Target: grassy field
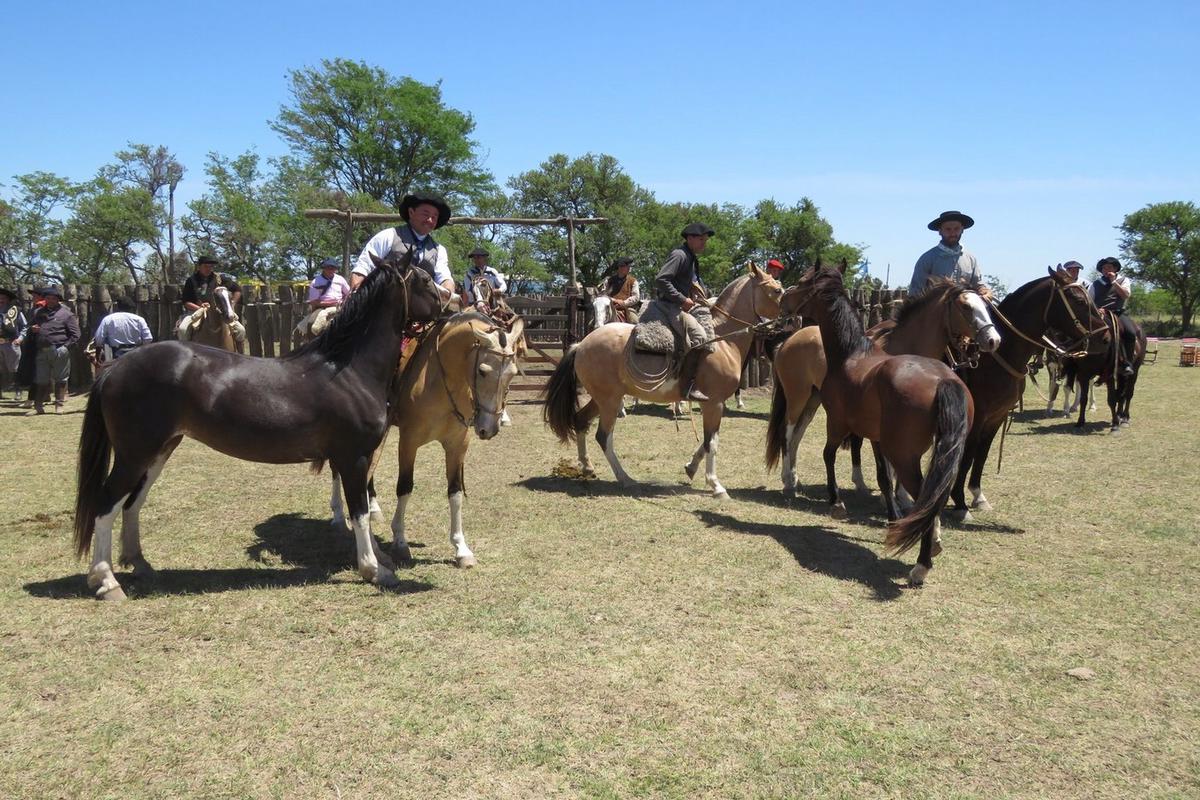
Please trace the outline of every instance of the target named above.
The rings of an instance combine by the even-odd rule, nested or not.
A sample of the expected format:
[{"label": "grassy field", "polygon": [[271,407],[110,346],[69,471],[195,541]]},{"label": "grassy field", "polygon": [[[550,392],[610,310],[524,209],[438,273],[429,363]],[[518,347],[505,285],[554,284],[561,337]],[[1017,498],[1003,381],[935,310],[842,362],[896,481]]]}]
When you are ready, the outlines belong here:
[{"label": "grassy field", "polygon": [[[120,605],[90,601],[69,541],[75,451],[82,414],[31,418],[0,407],[7,491],[0,528],[0,798],[922,797],[1051,798],[1200,797],[1200,614],[1196,607],[1200,578],[1200,369],[1177,368],[1177,348],[1164,343],[1159,364],[1144,368],[1132,427],[1114,438],[1102,423],[1076,434],[1068,423],[1031,410],[1020,416],[1005,442],[1003,473],[984,479],[995,512],[944,533],[946,549],[923,590],[905,588],[912,557],[882,557],[883,524],[876,496],[847,492],[848,522],[826,516],[818,433],[804,443],[799,463],[803,496],[789,505],[760,463],[768,397],[754,395],[746,412],[729,412],[722,431],[719,473],[732,498],[723,504],[680,482],[694,434],[653,406],[618,423],[617,446],[631,475],[657,483],[633,494],[616,488],[601,456],[594,482],[552,477],[559,460],[575,456],[542,427],[537,405],[514,404],[515,427],[470,448],[465,530],[481,566],[466,572],[453,567],[440,452],[422,450],[409,527],[417,558],[397,593],[364,585],[353,569],[353,540],[327,524],[328,480],[304,469],[237,462],[186,441],[166,468],[143,513],[144,549],[160,576],[142,586],[119,573],[132,600]],[[391,514],[394,457],[380,467],[385,510]]]}]

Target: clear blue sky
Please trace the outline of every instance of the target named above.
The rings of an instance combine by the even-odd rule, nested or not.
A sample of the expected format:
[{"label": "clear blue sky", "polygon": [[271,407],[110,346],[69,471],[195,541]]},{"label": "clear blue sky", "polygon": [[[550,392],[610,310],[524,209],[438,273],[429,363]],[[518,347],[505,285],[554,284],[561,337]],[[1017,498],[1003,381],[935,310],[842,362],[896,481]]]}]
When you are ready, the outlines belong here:
[{"label": "clear blue sky", "polygon": [[284,146],[266,124],[288,100],[287,71],[334,57],[358,59],[425,82],[442,81],[445,102],[474,116],[487,167],[500,183],[556,154],[612,153],[632,177],[665,201],[753,203],[769,196],[787,204],[811,196],[842,240],[864,245],[875,275],[891,264],[891,284],[906,283],[916,257],[937,241],[924,225],[944,209],[961,209],[977,220],[963,240],[986,271],[1016,286],[1052,263],[1074,258],[1088,265],[1116,250],[1116,227],[1126,214],[1152,201],[1196,200],[1200,183],[1199,2],[882,3],[605,3],[582,9],[571,3],[175,2],[9,3],[4,16],[0,181],[37,169],[85,180],[129,141],[168,146],[190,170],[179,194],[185,201],[202,193],[205,153],[279,155]]}]

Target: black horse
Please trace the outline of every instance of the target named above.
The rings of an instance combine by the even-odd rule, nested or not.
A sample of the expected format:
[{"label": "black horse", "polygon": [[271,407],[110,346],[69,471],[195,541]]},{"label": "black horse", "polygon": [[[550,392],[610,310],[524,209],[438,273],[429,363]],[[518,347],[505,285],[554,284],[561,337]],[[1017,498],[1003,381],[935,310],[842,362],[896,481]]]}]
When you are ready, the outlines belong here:
[{"label": "black horse", "polygon": [[370,462],[388,427],[386,397],[398,363],[403,333],[408,322],[436,320],[441,309],[440,292],[427,272],[409,267],[407,254],[391,254],[360,286],[325,332],[290,355],[276,359],[253,358],[190,342],[163,342],[136,349],[100,376],[89,397],[80,440],[74,528],[76,549],[82,557],[95,540],[87,583],[99,599],[119,600],[126,597],[112,571],[112,531],[118,510],[123,512],[121,564],[132,567],[135,577],[153,572],[141,551],[138,516],[151,486],[184,436],[189,436],[229,456],[262,463],[311,463],[318,469],[328,460],[341,476],[356,537],[358,570],[365,579],[382,586],[398,582],[392,570],[380,564],[368,522],[366,483]]},{"label": "black horse", "polygon": [[[1086,423],[1086,414],[1092,382],[1097,386],[1104,384],[1107,389],[1107,401],[1111,415],[1111,433],[1119,432],[1122,425],[1126,425],[1130,422],[1129,409],[1140,369],[1144,362],[1147,349],[1147,339],[1141,327],[1134,321],[1135,344],[1131,362],[1132,375],[1124,374],[1117,356],[1119,345],[1119,326],[1112,332],[1112,340],[1108,348],[1103,352],[1063,361],[1063,376],[1065,385],[1072,386],[1077,382],[1079,393],[1076,400],[1079,406],[1079,414],[1076,424],[1076,428],[1083,428]],[[1120,322],[1110,317],[1110,325],[1118,326]]]}]

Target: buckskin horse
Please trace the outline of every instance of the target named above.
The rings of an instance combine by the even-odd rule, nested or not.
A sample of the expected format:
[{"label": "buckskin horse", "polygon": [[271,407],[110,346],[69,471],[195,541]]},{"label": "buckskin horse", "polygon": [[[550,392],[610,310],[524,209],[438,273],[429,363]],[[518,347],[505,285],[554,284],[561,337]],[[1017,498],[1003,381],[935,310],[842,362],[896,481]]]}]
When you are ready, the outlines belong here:
[{"label": "buckskin horse", "polygon": [[[988,313],[986,303],[980,295],[950,281],[941,280],[934,283],[923,295],[904,304],[896,321],[887,320],[866,331],[890,356],[904,354],[940,358],[950,349],[958,352],[961,341],[970,341],[982,352],[992,352],[999,346],[1000,336]],[[765,458],[767,468],[773,468],[780,460],[784,495],[794,496],[796,484],[795,461],[798,447],[821,402],[820,388],[827,370],[820,328],[813,326],[797,330],[776,351],[774,363],[774,384]],[[862,476],[860,455],[861,439],[854,437],[851,444],[854,449],[853,482],[861,491],[867,488]],[[794,297],[785,297],[783,312],[789,314]]]},{"label": "buckskin horse", "polygon": [[193,323],[194,327],[189,340],[197,344],[212,346],[230,352],[236,351],[237,347],[229,324],[237,318],[229,291],[226,286],[217,286],[213,291],[213,299],[211,304],[200,309],[193,314]]},{"label": "buckskin horse", "polygon": [[[1039,350],[1050,349],[1059,355],[1106,351],[1110,337],[1107,328],[1083,287],[1073,282],[1069,274],[1060,268],[1048,268],[1048,276],[1027,283],[1005,297],[991,312],[1005,331],[1001,345],[995,352],[983,356],[975,369],[965,371],[963,377],[975,401],[976,413],[951,497],[954,502],[953,516],[962,521],[971,519],[970,510],[989,511],[992,507],[982,491],[981,479],[992,442],[1023,394],[1029,359]],[[1068,342],[1067,348],[1059,348],[1044,337],[1053,332],[1057,340]],[[963,485],[968,485],[973,496],[972,506],[968,509]]]},{"label": "buckskin horse", "polygon": [[[450,540],[455,549],[456,565],[464,568],[476,566],[476,559],[463,533],[462,508],[465,492],[465,461],[472,431],[483,441],[498,435],[509,385],[517,370],[518,345],[523,335],[524,320],[517,315],[508,330],[480,312],[468,311],[435,323],[406,361],[390,399],[390,423],[397,428],[399,472],[396,489],[397,505],[392,524],[394,557],[399,563],[412,560],[405,529],[405,511],[414,489],[413,475],[417,449],[429,443],[439,441],[444,451],[450,514]],[[334,526],[345,526],[338,481],[334,477],[331,503]],[[374,497],[374,479],[369,484],[369,493]]]},{"label": "buckskin horse", "polygon": [[[826,413],[827,436],[824,452],[831,512],[836,519],[847,515],[839,496],[834,467],[836,452],[851,433],[871,441],[876,460],[876,473],[889,521],[885,546],[889,551],[903,552],[920,541],[920,552],[908,578],[915,587],[923,584],[938,551],[939,514],[947,500],[974,412],[971,397],[961,379],[941,360],[913,355],[888,355],[865,331],[847,296],[842,269],[813,267],[800,278],[796,300],[797,311],[817,320],[828,369],[820,393]],[[907,516],[898,518],[887,464],[917,503]],[[934,450],[928,475],[922,476],[921,457],[932,444]]]},{"label": "buckskin horse", "polygon": [[[585,472],[592,472],[586,444],[586,433],[593,418],[600,417],[595,439],[601,446],[619,484],[630,487],[636,483],[622,468],[613,448],[613,430],[625,394],[664,404],[684,399],[677,379],[668,377],[651,388],[634,380],[626,365],[626,351],[634,326],[626,323],[613,323],[594,329],[560,361],[547,386],[542,417],[561,442],[576,440],[580,465]],[[737,278],[724,288],[713,305],[716,340],[712,351],[701,356],[694,385],[710,399],[701,403],[703,422],[703,440],[684,469],[690,480],[695,476],[701,459],[707,457],[705,479],[715,498],[727,498],[727,492],[716,477],[715,460],[725,399],[732,395],[740,383],[741,365],[753,341],[752,325],[777,317],[783,292],[781,284],[751,263],[748,274]],[[592,399],[580,408],[578,402],[581,387]]]},{"label": "buckskin horse", "polygon": [[387,392],[397,364],[404,329],[409,322],[436,320],[441,309],[440,293],[428,272],[408,267],[408,255],[393,254],[376,268],[346,302],[341,313],[322,335],[285,357],[274,359],[253,358],[187,342],[167,341],[141,347],[123,357],[100,377],[89,396],[80,440],[74,525],[76,549],[81,556],[93,547],[87,582],[98,599],[119,600],[126,597],[112,570],[112,531],[117,513],[123,513],[121,565],[131,566],[135,577],[153,573],[140,548],[139,513],[150,488],[184,435],[235,458],[264,463],[311,463],[318,468],[327,460],[342,477],[356,536],[358,570],[364,579],[384,587],[397,584],[396,574],[379,563],[369,528],[366,486],[369,464],[387,429]]}]

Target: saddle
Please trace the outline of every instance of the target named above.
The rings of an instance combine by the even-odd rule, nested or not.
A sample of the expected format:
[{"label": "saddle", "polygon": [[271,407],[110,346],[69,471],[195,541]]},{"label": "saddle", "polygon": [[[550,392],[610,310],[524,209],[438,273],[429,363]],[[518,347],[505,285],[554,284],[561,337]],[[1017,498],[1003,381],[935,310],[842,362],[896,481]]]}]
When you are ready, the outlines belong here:
[{"label": "saddle", "polygon": [[712,340],[715,336],[711,312],[707,307],[695,305],[690,312],[683,312],[676,305],[654,299],[644,310],[625,348],[625,366],[632,382],[644,391],[655,391],[664,383],[680,375],[687,362],[713,350]]},{"label": "saddle", "polygon": [[295,332],[305,339],[314,338],[326,330],[341,308],[336,306],[319,308],[311,312],[296,325]]}]

